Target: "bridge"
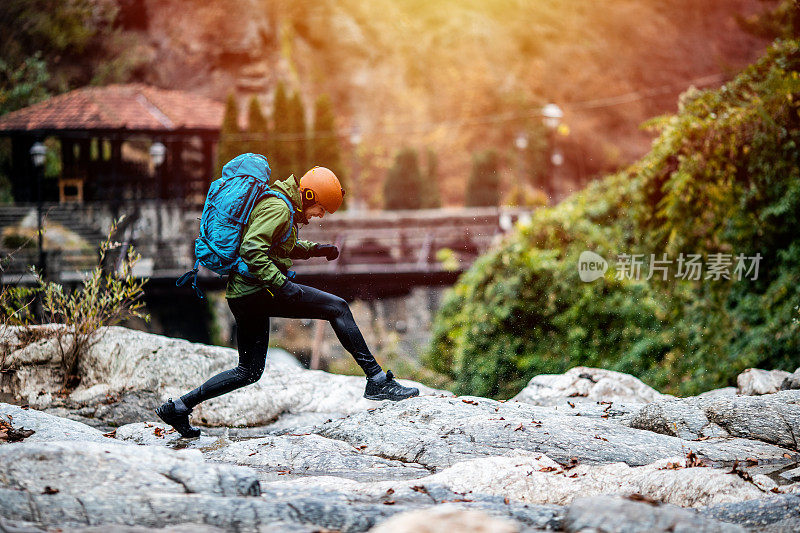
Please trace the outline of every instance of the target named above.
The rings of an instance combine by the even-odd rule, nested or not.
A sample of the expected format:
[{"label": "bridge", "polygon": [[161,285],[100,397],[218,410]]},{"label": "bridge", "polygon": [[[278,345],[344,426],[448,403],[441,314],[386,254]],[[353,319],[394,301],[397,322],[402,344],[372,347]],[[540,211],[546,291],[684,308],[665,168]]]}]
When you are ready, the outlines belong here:
[{"label": "bridge", "polygon": [[[475,259],[512,229],[515,223],[530,216],[530,210],[521,208],[446,208],[437,210],[341,212],[300,227],[300,239],[336,244],[341,252],[339,259],[328,262],[323,257],[295,262],[296,281],[333,292],[347,299],[373,299],[407,294],[414,286],[444,286],[453,284],[459,275],[471,266]],[[134,272],[139,276],[149,278],[148,290],[175,292],[175,284],[175,279],[193,266],[193,240],[196,236],[200,212],[177,204],[151,204],[140,202],[119,209],[131,215],[118,233],[117,240],[122,242],[121,251],[131,244],[143,255]],[[45,207],[47,277],[66,285],[77,285],[97,263],[97,246],[113,215],[105,206],[52,204]],[[12,252],[9,229],[26,219],[29,228],[34,205],[0,207],[0,231],[4,232],[0,256],[6,258],[2,274],[2,284],[31,284],[34,278],[27,272],[27,266],[38,262],[35,238],[23,248]],[[53,227],[61,227],[64,234],[74,234],[89,244],[79,249],[47,249]],[[226,280],[201,267],[197,282],[203,290],[222,290]],[[119,257],[110,256],[106,266],[115,265]]]}]

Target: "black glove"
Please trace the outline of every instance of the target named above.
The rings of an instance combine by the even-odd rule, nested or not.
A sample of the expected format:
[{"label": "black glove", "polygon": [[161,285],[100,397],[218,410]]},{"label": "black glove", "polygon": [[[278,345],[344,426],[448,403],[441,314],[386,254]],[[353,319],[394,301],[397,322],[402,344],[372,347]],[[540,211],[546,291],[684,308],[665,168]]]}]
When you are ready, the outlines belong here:
[{"label": "black glove", "polygon": [[327,244],[317,244],[314,248],[312,252],[312,257],[325,257],[329,261],[336,259],[339,255],[339,249],[335,245]]},{"label": "black glove", "polygon": [[281,287],[276,291],[276,296],[280,298],[291,302],[295,302],[299,300],[303,295],[302,289],[299,285],[294,283],[287,278]]}]

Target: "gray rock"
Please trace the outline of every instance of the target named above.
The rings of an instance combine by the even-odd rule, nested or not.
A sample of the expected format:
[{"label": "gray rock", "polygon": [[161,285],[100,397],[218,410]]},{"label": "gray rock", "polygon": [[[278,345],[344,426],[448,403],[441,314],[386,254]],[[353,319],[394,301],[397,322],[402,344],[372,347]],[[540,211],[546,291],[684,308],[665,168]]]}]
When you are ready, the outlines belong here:
[{"label": "gray rock", "polygon": [[704,437],[722,437],[729,436],[727,432],[717,425],[709,421],[704,410],[705,406],[710,404],[715,397],[694,397],[654,402],[643,406],[631,416],[627,423],[631,427],[679,437],[683,439],[695,440]]},{"label": "gray rock", "polygon": [[794,495],[775,495],[771,497],[741,502],[720,504],[708,507],[699,511],[704,515],[719,520],[738,524],[751,528],[766,526],[788,520],[797,520],[800,516],[800,496]]},{"label": "gray rock", "polygon": [[197,450],[174,451],[160,448],[135,446],[115,443],[73,442],[22,443],[0,446],[0,481],[4,487],[33,494],[42,494],[48,488],[58,490],[60,495],[83,496],[89,494],[99,494],[107,496],[153,493],[200,493],[224,496],[257,495],[261,489],[256,474],[250,469],[228,465],[213,465],[204,463],[201,454]]},{"label": "gray rock", "polygon": [[284,472],[299,475],[330,475],[359,480],[406,479],[419,478],[428,475],[429,471],[420,465],[371,455],[364,453],[345,442],[312,434],[310,435],[292,435],[270,436],[238,442],[204,452],[207,459],[214,461],[254,467],[261,471]]},{"label": "gray rock", "polygon": [[608,370],[588,367],[574,367],[564,374],[542,375],[535,376],[521,392],[513,400],[539,405],[551,405],[555,402],[560,403],[567,398],[583,398],[594,401],[612,401],[626,403],[644,403],[670,397],[662,394],[630,375]]},{"label": "gray rock", "polygon": [[798,450],[798,436],[800,436],[800,391],[788,390],[762,396],[746,396],[717,399],[706,406],[705,411],[710,421],[716,423],[732,435],[750,439],[755,439],[796,450]]},{"label": "gray rock", "polygon": [[699,398],[708,398],[729,397],[733,397],[737,395],[737,387],[723,387],[725,388],[714,389],[704,392],[698,395]]},{"label": "gray rock", "polygon": [[766,370],[751,368],[741,373],[737,376],[737,392],[742,395],[759,395],[775,393],[781,389],[781,385],[785,379],[791,375],[790,373],[782,370]]},{"label": "gray rock", "polygon": [[667,504],[654,504],[615,497],[602,496],[575,500],[567,509],[564,520],[564,532],[580,532],[587,531],[625,533],[655,533],[659,532],[692,533],[698,532],[717,533],[742,533],[746,531],[743,527],[733,524],[725,523],[689,510]]},{"label": "gray rock", "polygon": [[795,372],[786,377],[781,384],[780,389],[783,390],[791,390],[800,389],[800,367]]},{"label": "gray rock", "polygon": [[[82,356],[80,365],[81,385],[64,400],[58,398],[57,392],[62,387],[57,342],[52,338],[44,338],[36,343],[25,345],[20,341],[18,328],[9,327],[0,330],[0,335],[6,335],[11,350],[5,362],[13,376],[0,382],[0,393],[8,394],[39,408],[64,405],[76,410],[82,416],[118,425],[140,421],[156,421],[153,409],[169,396],[176,397],[197,386],[218,372],[236,367],[239,353],[233,349],[189,342],[114,326],[100,329],[96,343]],[[321,371],[306,370],[281,357],[268,360],[262,378],[255,384],[203,403],[194,410],[194,422],[212,426],[259,426],[273,423],[284,414],[323,413],[349,414],[380,404],[363,398],[365,382],[363,377],[336,375]],[[422,394],[445,393],[405,380],[400,381],[419,388]],[[64,327],[56,324],[41,331]]]},{"label": "gray rock", "polygon": [[29,429],[35,432],[24,441],[28,442],[71,441],[83,441],[104,443],[110,441],[100,431],[81,423],[41,412],[30,408],[26,409],[10,404],[0,403],[0,418],[16,429]]},{"label": "gray rock", "polygon": [[705,437],[722,437],[728,435],[771,443],[794,450],[798,449],[797,436],[800,432],[800,391],[783,391],[778,393],[758,396],[726,396],[694,397],[656,402],[643,406],[625,422],[632,427],[693,440]]},{"label": "gray rock", "polygon": [[721,439],[690,443],[678,438],[635,429],[604,420],[555,414],[551,409],[514,402],[505,403],[479,398],[455,398],[421,397],[382,406],[373,410],[354,414],[342,419],[329,422],[314,430],[321,435],[345,441],[369,454],[421,464],[435,471],[468,459],[509,454],[512,449],[543,453],[562,464],[575,457],[581,462],[596,463],[623,462],[633,466],[649,464],[661,459],[684,455],[689,449],[713,461],[742,461],[748,457],[776,460],[781,459],[788,450],[767,444],[741,439]]}]

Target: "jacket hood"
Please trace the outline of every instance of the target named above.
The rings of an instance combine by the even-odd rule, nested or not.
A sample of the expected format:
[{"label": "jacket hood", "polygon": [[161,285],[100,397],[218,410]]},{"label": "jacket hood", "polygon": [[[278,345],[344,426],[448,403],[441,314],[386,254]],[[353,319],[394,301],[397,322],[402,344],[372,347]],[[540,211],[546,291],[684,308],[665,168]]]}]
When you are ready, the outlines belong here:
[{"label": "jacket hood", "polygon": [[302,198],[299,187],[299,178],[291,174],[289,177],[281,181],[277,181],[271,185],[271,188],[286,195],[292,203],[295,208],[295,211],[302,212]]}]

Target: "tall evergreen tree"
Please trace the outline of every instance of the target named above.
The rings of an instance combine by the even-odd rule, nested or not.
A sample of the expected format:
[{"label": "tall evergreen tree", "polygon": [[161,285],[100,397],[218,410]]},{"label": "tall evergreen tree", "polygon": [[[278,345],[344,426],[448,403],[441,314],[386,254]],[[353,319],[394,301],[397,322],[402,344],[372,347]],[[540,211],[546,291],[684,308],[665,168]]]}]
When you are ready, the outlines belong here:
[{"label": "tall evergreen tree", "polygon": [[[311,144],[309,148],[310,155],[309,166],[323,166],[333,171],[339,179],[344,189],[348,191],[348,182],[342,162],[342,158],[335,126],[335,119],[330,98],[326,95],[321,95],[315,102],[313,126],[311,140]],[[346,194],[345,199],[345,206],[348,199]]]},{"label": "tall evergreen tree", "polygon": [[493,150],[487,150],[473,155],[473,164],[471,173],[468,181],[466,195],[466,206],[470,207],[489,206],[496,206],[499,202],[499,188],[500,182],[499,178],[497,153]]},{"label": "tall evergreen tree", "polygon": [[307,169],[307,144],[306,139],[308,132],[305,117],[305,112],[301,96],[299,92],[294,92],[289,102],[289,115],[290,121],[291,141],[289,144],[292,160],[291,172],[297,175],[302,175]]},{"label": "tall evergreen tree", "polygon": [[231,92],[227,99],[222,123],[220,133],[217,160],[215,170],[215,177],[219,177],[223,167],[226,163],[241,153],[245,147],[240,139],[241,132],[238,123],[238,107],[234,96]]},{"label": "tall evergreen tree", "polygon": [[262,112],[260,103],[256,96],[252,96],[249,103],[248,110],[248,124],[247,129],[248,133],[247,150],[251,152],[267,156],[268,160],[271,159],[269,155],[270,150],[269,143],[269,133],[268,122]]},{"label": "tall evergreen tree", "polygon": [[291,150],[291,142],[292,130],[290,114],[289,101],[283,82],[279,82],[276,88],[274,97],[272,118],[273,124],[273,139],[271,153],[270,163],[272,170],[273,179],[284,180],[293,170],[293,154]]},{"label": "tall evergreen tree", "polygon": [[426,170],[424,178],[421,182],[421,208],[426,209],[441,208],[441,197],[439,189],[438,170],[438,156],[432,149],[428,149],[426,153]]},{"label": "tall evergreen tree", "polygon": [[389,210],[400,209],[419,209],[421,205],[421,184],[422,178],[418,163],[418,157],[416,151],[410,148],[404,148],[397,154],[393,165],[389,170],[384,185],[384,207]]}]

